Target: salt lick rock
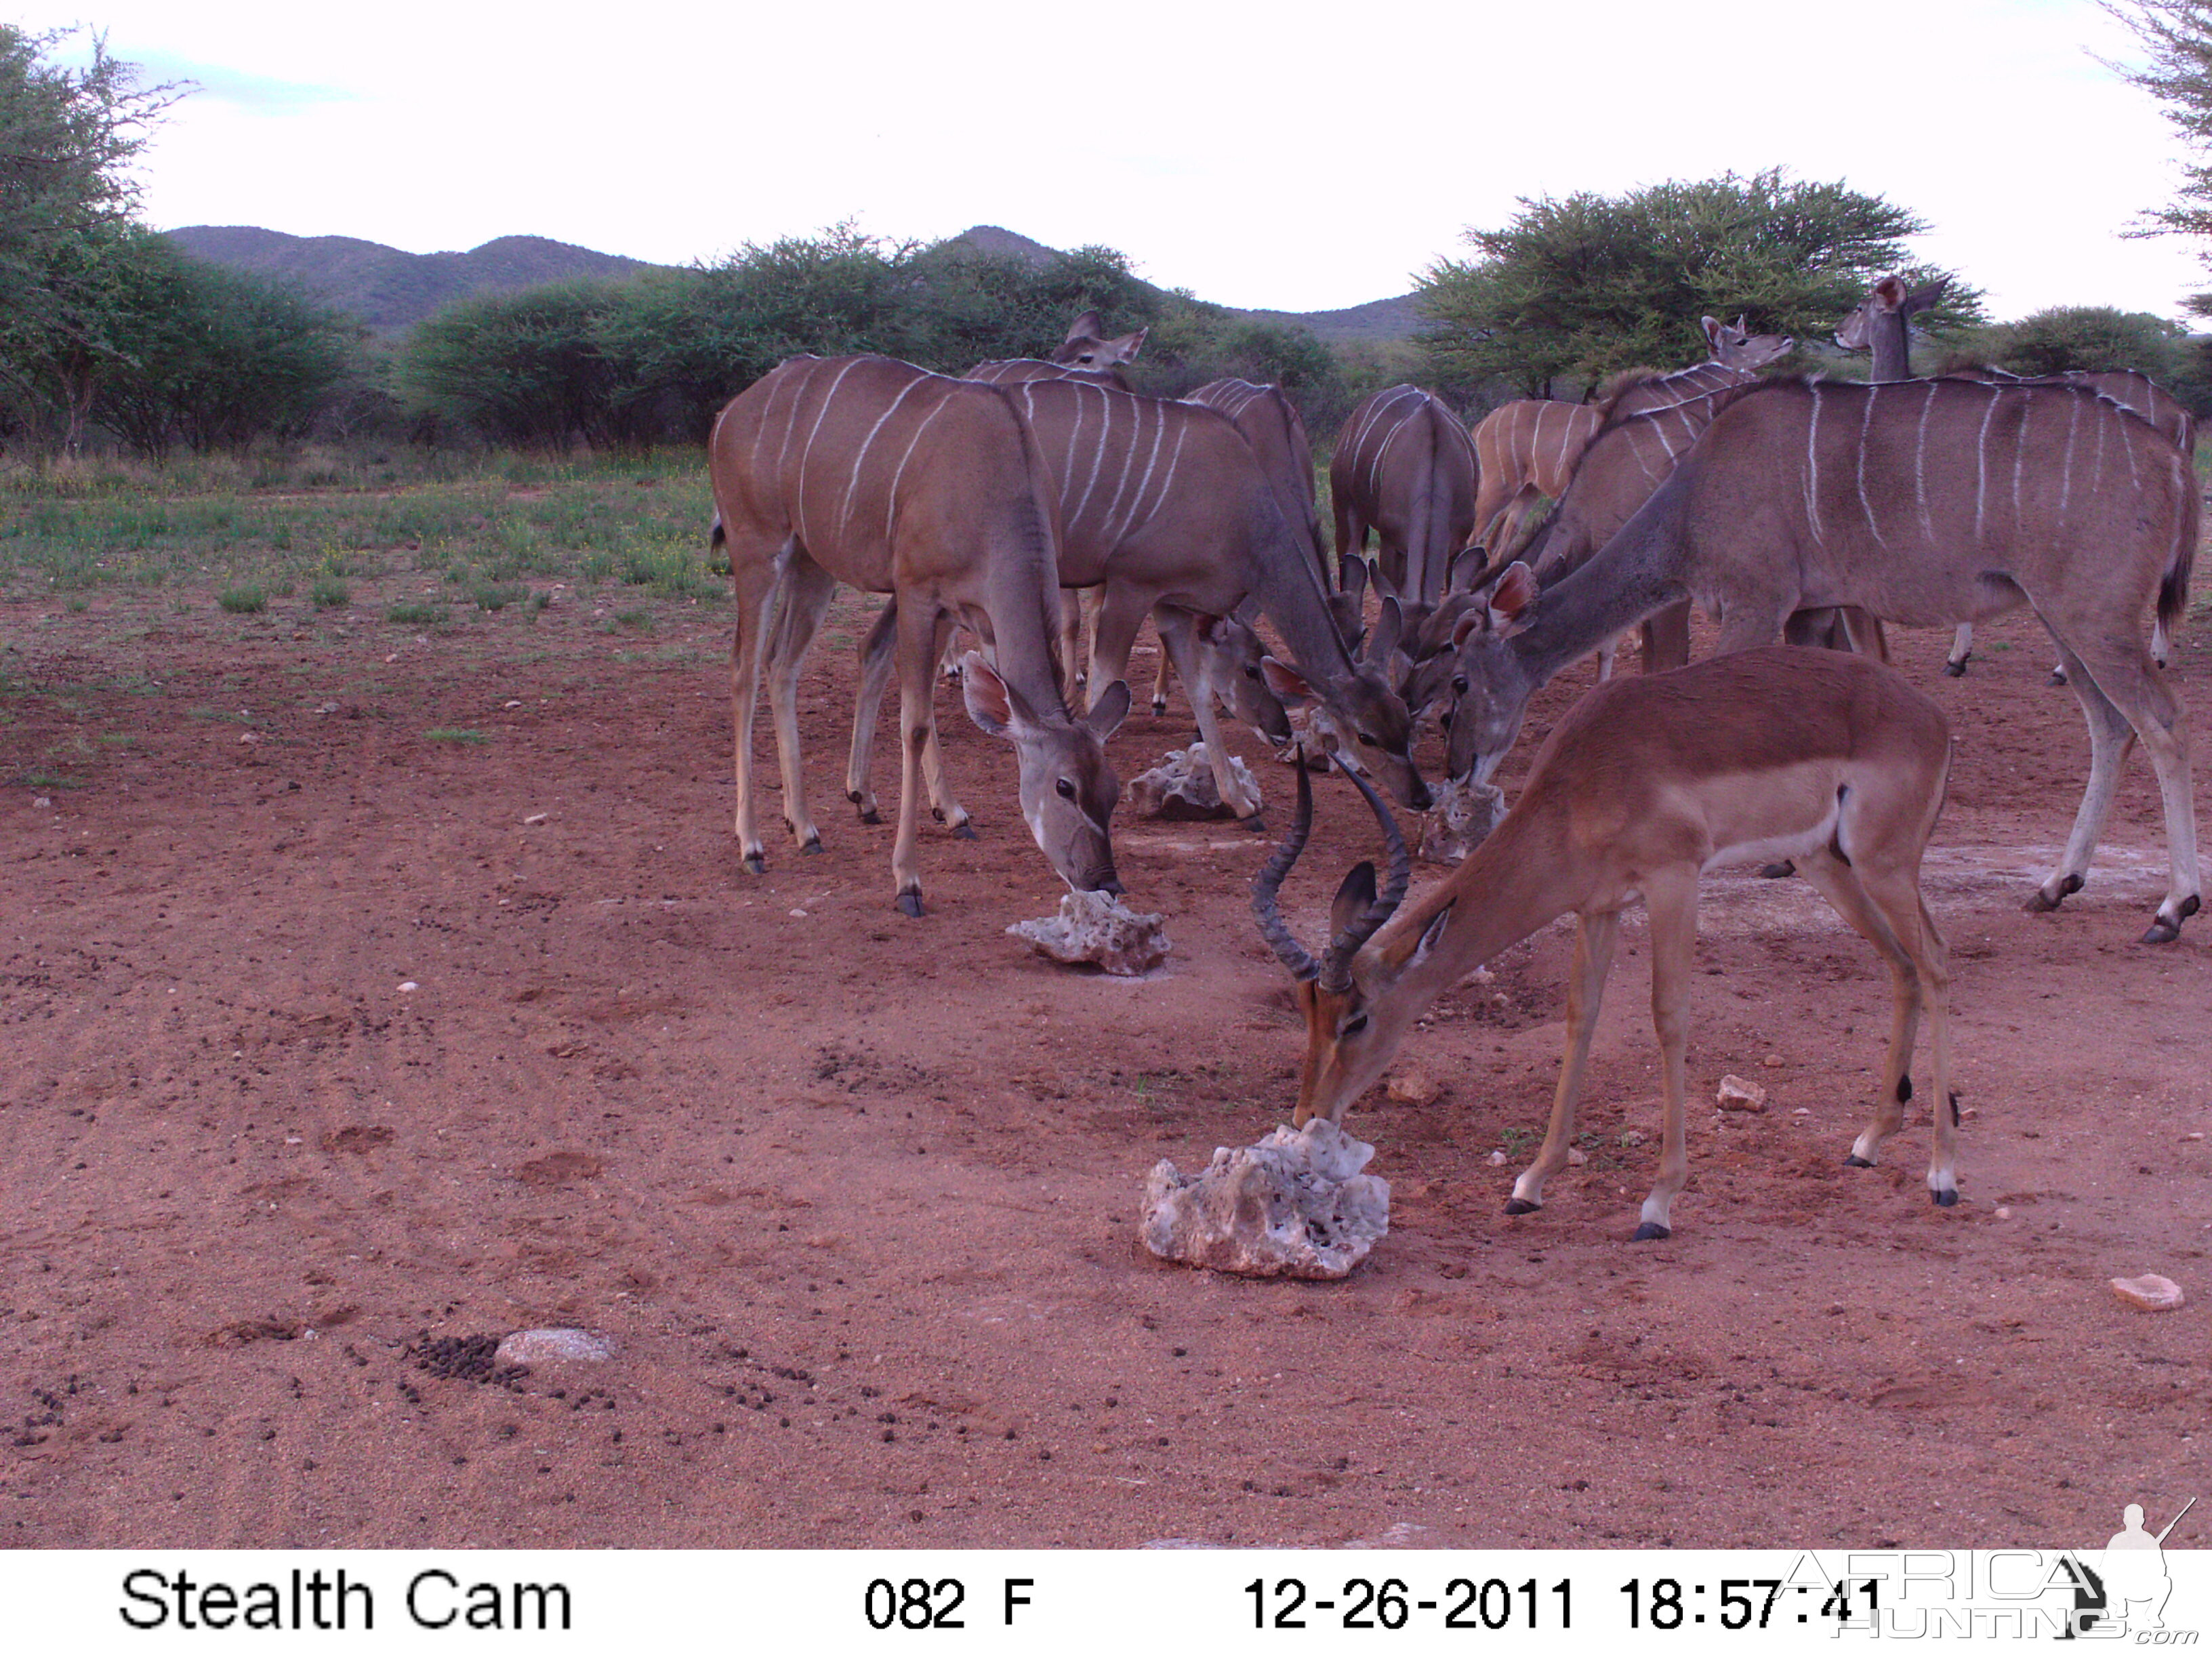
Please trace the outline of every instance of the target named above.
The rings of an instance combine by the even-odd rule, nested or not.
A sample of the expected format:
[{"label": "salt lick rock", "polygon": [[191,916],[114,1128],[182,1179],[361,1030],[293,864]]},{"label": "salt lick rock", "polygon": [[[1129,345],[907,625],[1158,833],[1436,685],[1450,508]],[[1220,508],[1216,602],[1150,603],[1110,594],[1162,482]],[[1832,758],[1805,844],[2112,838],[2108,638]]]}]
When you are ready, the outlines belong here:
[{"label": "salt lick rock", "polygon": [[1030,944],[1040,953],[1062,963],[1094,963],[1110,975],[1138,976],[1163,963],[1172,949],[1159,915],[1134,913],[1111,895],[1098,891],[1071,892],[1062,897],[1056,917],[1011,924],[1006,932]]},{"label": "salt lick rock", "polygon": [[2172,1281],[2157,1274],[2144,1274],[2133,1279],[2114,1279],[2110,1281],[2112,1290],[2123,1303],[2146,1311],[2165,1311],[2177,1310],[2185,1304],[2185,1297],[2180,1287]]},{"label": "salt lick rock", "polygon": [[499,1345],[495,1357],[501,1365],[528,1365],[568,1361],[604,1362],[615,1357],[614,1345],[608,1340],[585,1330],[566,1328],[526,1329],[509,1334]]},{"label": "salt lick rock", "polygon": [[1503,791],[1494,786],[1460,778],[1449,780],[1436,787],[1434,809],[1425,819],[1419,851],[1421,859],[1433,862],[1455,864],[1468,856],[1489,834],[1507,811]]},{"label": "salt lick rock", "polygon": [[[1186,749],[1170,752],[1158,766],[1137,776],[1127,787],[1125,798],[1128,809],[1139,816],[1188,822],[1232,816],[1222,800],[1213,778],[1208,745],[1200,741]],[[1261,798],[1255,781],[1242,758],[1230,757],[1231,773],[1255,801]]]},{"label": "salt lick rock", "polygon": [[1389,1229],[1389,1183],[1361,1172],[1375,1151],[1325,1119],[1314,1119],[1301,1131],[1281,1126],[1263,1140],[1248,1148],[1218,1148],[1207,1169],[1188,1178],[1165,1159],[1146,1176],[1140,1234],[1146,1249],[1160,1258],[1248,1276],[1329,1279],[1346,1277]]},{"label": "salt lick rock", "polygon": [[1762,1114],[1766,1109],[1768,1093],[1762,1086],[1729,1073],[1723,1077],[1717,1087],[1716,1101],[1719,1109]]}]

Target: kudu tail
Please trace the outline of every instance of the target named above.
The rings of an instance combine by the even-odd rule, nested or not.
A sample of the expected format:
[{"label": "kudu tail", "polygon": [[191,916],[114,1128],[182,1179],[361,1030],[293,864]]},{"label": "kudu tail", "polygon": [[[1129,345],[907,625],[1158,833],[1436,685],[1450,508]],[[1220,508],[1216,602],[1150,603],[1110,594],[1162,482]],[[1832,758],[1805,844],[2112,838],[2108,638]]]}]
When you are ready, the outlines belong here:
[{"label": "kudu tail", "polygon": [[2173,555],[2159,587],[2156,613],[2160,628],[2170,640],[2186,611],[2189,585],[2200,535],[2201,501],[2192,467],[2183,466],[2179,521]]}]

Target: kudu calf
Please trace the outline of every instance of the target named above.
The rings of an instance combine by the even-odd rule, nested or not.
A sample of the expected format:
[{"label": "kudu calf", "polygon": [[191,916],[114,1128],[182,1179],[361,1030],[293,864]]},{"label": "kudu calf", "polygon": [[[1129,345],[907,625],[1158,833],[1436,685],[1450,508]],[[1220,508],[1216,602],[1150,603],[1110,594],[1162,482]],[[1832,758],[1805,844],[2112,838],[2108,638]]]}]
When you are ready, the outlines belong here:
[{"label": "kudu calf", "polygon": [[1332,942],[1318,962],[1300,946],[1279,914],[1278,890],[1306,841],[1311,804],[1301,770],[1298,818],[1253,886],[1261,930],[1292,974],[1308,1035],[1295,1121],[1341,1115],[1382,1075],[1409,1028],[1433,1000],[1474,969],[1567,912],[1577,917],[1564,1056],[1547,1133],[1537,1158],[1515,1183],[1509,1214],[1539,1209],[1546,1181],[1567,1164],[1589,1048],[1624,908],[1641,897],[1650,919],[1653,1017],[1662,1057],[1663,1131],[1660,1177],[1643,1206],[1637,1240],[1668,1237],[1671,1203],[1686,1180],[1685,1057],[1700,874],[1719,864],[1787,854],[1891,967],[1893,1019],[1875,1116],[1845,1161],[1869,1166],[1913,1093],[1909,1071],[1920,1018],[1931,1024],[1935,1144],[1927,1183],[1937,1205],[1957,1201],[1944,945],[1917,888],[1923,853],[1943,801],[1950,744],[1943,711],[1893,671],[1852,656],[1768,647],[1598,688],[1568,711],[1547,738],[1513,808],[1447,879],[1401,906],[1410,873],[1405,847],[1389,813],[1364,786],[1389,848],[1392,871],[1379,896],[1372,864],[1356,866],[1335,896]]},{"label": "kudu calf", "polygon": [[1480,474],[1474,537],[1495,560],[1508,559],[1522,550],[1530,530],[1524,515],[1541,499],[1561,500],[1589,445],[1610,420],[1671,406],[1756,378],[1756,370],[1789,353],[1795,343],[1789,336],[1750,335],[1742,315],[1731,325],[1707,315],[1700,321],[1710,354],[1709,361],[1663,376],[1644,372],[1608,397],[1586,404],[1532,399],[1511,401],[1490,412],[1473,430]]},{"label": "kudu calf", "polygon": [[2149,424],[2088,390],[1936,380],[1888,386],[1784,380],[1747,389],[1718,415],[1688,456],[1595,556],[1540,595],[1498,602],[1517,564],[1500,578],[1491,604],[1466,617],[1456,669],[1466,684],[1450,732],[1452,771],[1485,780],[1517,734],[1531,691],[1603,639],[1683,596],[1721,618],[1720,651],[1739,650],[1772,639],[1791,612],[1809,606],[1858,605],[1887,621],[1919,626],[1984,620],[2027,603],[2055,638],[2085,714],[2093,748],[2089,777],[2065,851],[2028,906],[2050,910],[2083,884],[2133,732],[2150,752],[2164,799],[2171,881],[2144,942],[2169,942],[2200,902],[2185,710],[2143,648],[2142,618],[2153,604],[2169,628],[2183,612],[2198,532],[2198,491],[2187,459]]},{"label": "kudu calf", "polygon": [[732,674],[738,840],[748,868],[765,868],[752,787],[752,724],[769,617],[775,616],[770,680],[787,825],[806,852],[821,845],[805,800],[794,692],[799,666],[838,582],[896,596],[902,769],[899,823],[892,860],[899,907],[911,916],[922,912],[915,842],[923,776],[941,814],[963,830],[967,820],[945,787],[931,708],[935,664],[956,616],[974,629],[993,655],[969,654],[963,686],[969,714],[985,732],[1009,738],[1018,753],[1020,809],[1042,850],[1072,889],[1118,891],[1107,826],[1119,789],[1103,747],[1127,708],[1127,686],[1109,687],[1084,720],[1071,717],[1061,698],[1050,647],[1058,598],[1054,512],[1046,465],[1006,392],[877,357],[789,360],[742,393],[717,416],[708,445],[719,540],[728,548],[738,615]]},{"label": "kudu calf", "polygon": [[1354,409],[1340,434],[1329,470],[1338,561],[1362,552],[1370,527],[1380,538],[1377,570],[1390,589],[1407,603],[1432,606],[1442,595],[1452,557],[1467,545],[1474,526],[1479,471],[1473,442],[1458,417],[1433,394],[1407,384],[1376,392]]}]

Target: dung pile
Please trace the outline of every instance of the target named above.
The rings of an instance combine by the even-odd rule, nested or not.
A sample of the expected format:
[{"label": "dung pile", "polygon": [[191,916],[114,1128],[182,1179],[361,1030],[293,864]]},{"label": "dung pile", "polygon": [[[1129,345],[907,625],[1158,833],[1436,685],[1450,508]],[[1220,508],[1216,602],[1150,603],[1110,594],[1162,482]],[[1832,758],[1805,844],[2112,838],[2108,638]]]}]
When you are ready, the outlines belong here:
[{"label": "dung pile", "polygon": [[1389,1229],[1389,1183],[1361,1172],[1375,1151],[1325,1119],[1316,1118],[1302,1130],[1280,1126],[1263,1140],[1248,1148],[1218,1148],[1206,1170],[1186,1178],[1166,1159],[1156,1165],[1146,1178],[1140,1232],[1146,1249],[1160,1258],[1248,1276],[1339,1279],[1347,1276]]}]

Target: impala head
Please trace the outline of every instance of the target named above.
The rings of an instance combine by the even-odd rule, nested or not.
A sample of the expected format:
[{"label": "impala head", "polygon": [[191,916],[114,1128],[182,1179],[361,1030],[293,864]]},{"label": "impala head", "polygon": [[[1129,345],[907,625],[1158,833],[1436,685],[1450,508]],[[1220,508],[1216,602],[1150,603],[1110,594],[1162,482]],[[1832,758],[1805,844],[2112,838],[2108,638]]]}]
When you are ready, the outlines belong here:
[{"label": "impala head", "polygon": [[1108,823],[1119,794],[1119,780],[1104,757],[1104,744],[1129,710],[1130,695],[1126,682],[1116,681],[1108,688],[1088,714],[1072,719],[1058,708],[1041,716],[975,651],[962,659],[963,698],[970,717],[985,732],[1010,739],[1018,752],[1020,808],[1037,845],[1072,890],[1122,893],[1115,869]]},{"label": "impala head", "polygon": [[1408,886],[1411,858],[1389,809],[1357,774],[1347,774],[1377,817],[1389,849],[1390,871],[1384,890],[1378,895],[1375,866],[1364,860],[1347,875],[1331,907],[1331,942],[1319,960],[1306,953],[1280,915],[1278,900],[1280,885],[1304,846],[1313,820],[1311,787],[1301,751],[1297,766],[1297,811],[1289,834],[1254,882],[1252,906],[1261,933],[1294,977],[1294,994],[1307,1026],[1307,1042],[1294,1124],[1300,1127],[1316,1115],[1340,1122],[1346,1108],[1379,1078],[1420,1006],[1419,1000],[1389,994],[1400,975],[1432,946],[1444,926],[1448,910],[1429,927],[1412,959],[1396,967],[1365,946],[1396,909]]},{"label": "impala head", "polygon": [[1086,311],[1075,319],[1062,343],[1050,355],[1050,362],[1099,370],[1110,369],[1131,362],[1136,357],[1148,334],[1148,328],[1113,338],[1100,337],[1103,324],[1097,311]]},{"label": "impala head", "polygon": [[1234,617],[1206,617],[1201,623],[1200,635],[1206,659],[1207,678],[1229,706],[1234,716],[1273,744],[1284,744],[1294,735],[1284,704],[1267,686],[1261,665],[1265,656],[1265,645],[1255,630]]},{"label": "impala head", "polygon": [[1502,571],[1457,623],[1449,695],[1454,699],[1449,716],[1449,775],[1484,784],[1517,738],[1534,684],[1510,640],[1528,623],[1526,613],[1537,592],[1534,577],[1527,564],[1516,561]]},{"label": "impala head", "polygon": [[1397,644],[1399,626],[1394,609],[1386,605],[1384,617],[1368,642],[1368,655],[1342,670],[1322,688],[1300,671],[1272,657],[1262,658],[1261,666],[1266,688],[1286,708],[1317,705],[1317,732],[1322,732],[1334,758],[1349,771],[1378,778],[1395,799],[1417,811],[1429,811],[1433,798],[1410,756],[1414,740],[1413,720],[1383,665]]},{"label": "impala head", "polygon": [[1733,325],[1710,316],[1701,318],[1701,325],[1713,360],[1728,368],[1747,370],[1759,368],[1787,355],[1794,348],[1793,337],[1784,335],[1751,335],[1747,331],[1747,316],[1741,314]]}]

